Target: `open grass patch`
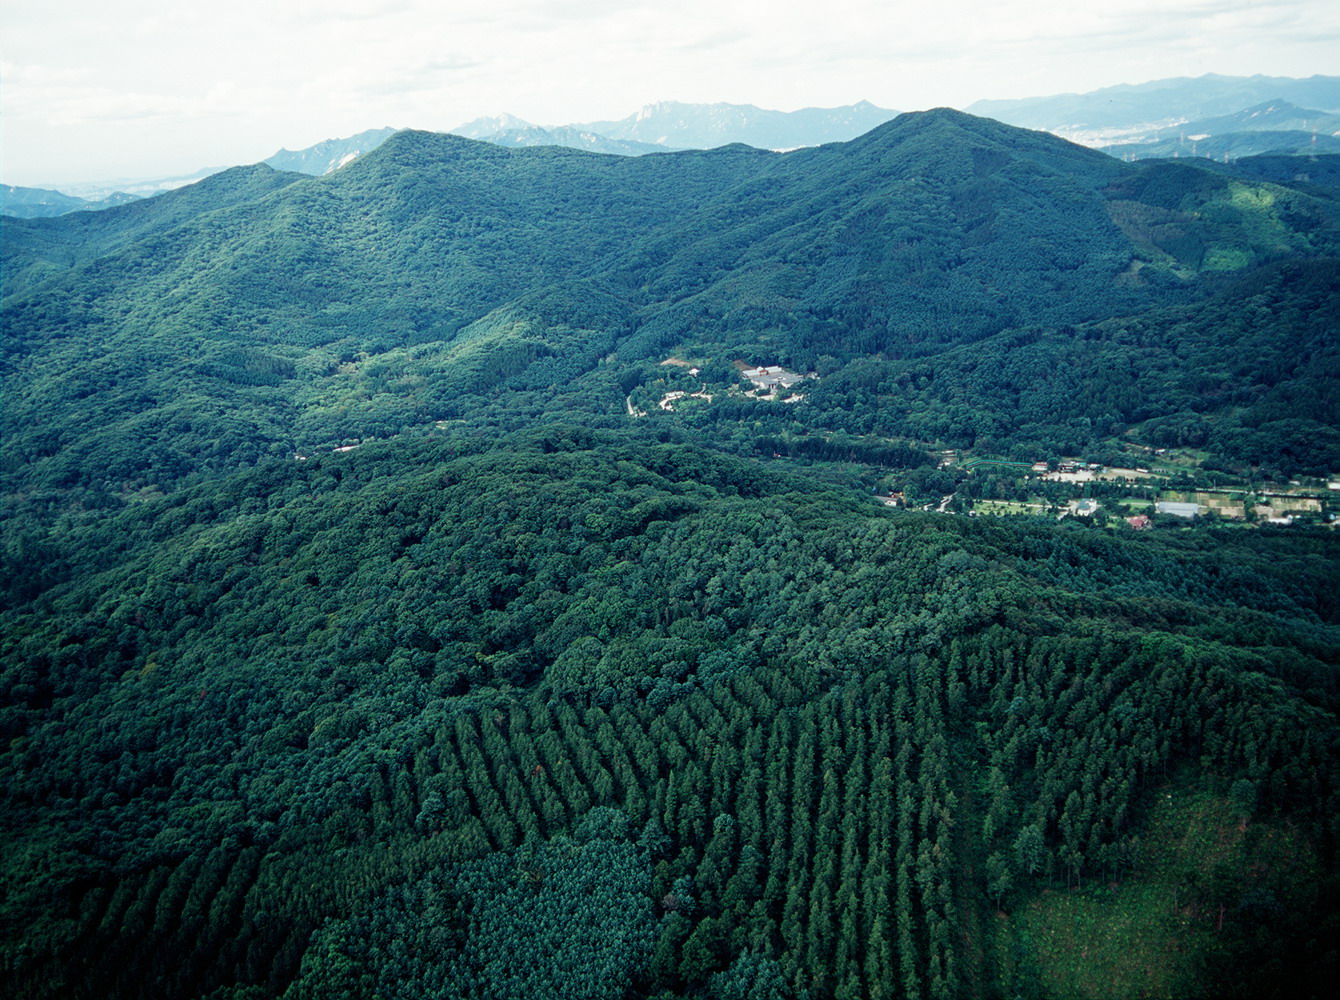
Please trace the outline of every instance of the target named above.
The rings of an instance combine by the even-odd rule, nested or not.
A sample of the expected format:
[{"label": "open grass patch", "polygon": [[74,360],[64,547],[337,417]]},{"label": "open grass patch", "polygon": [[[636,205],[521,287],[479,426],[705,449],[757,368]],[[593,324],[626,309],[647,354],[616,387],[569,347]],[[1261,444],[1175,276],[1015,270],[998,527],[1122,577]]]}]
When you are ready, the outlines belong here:
[{"label": "open grass patch", "polygon": [[[1002,952],[1011,956],[1009,995],[1114,1000],[1136,997],[1163,998],[1288,995],[1286,984],[1313,973],[1300,958],[1321,949],[1318,925],[1306,916],[1321,908],[1321,873],[1314,847],[1298,829],[1250,819],[1241,799],[1179,784],[1159,793],[1141,846],[1137,871],[1118,882],[1095,880],[1079,888],[1044,890],[1001,922]],[[1261,952],[1257,942],[1276,941],[1275,955]]]},{"label": "open grass patch", "polygon": [[1048,511],[1047,504],[1029,503],[1018,501],[992,500],[976,500],[973,505],[973,510],[980,514],[988,514],[997,516],[1016,515],[1046,515]]}]

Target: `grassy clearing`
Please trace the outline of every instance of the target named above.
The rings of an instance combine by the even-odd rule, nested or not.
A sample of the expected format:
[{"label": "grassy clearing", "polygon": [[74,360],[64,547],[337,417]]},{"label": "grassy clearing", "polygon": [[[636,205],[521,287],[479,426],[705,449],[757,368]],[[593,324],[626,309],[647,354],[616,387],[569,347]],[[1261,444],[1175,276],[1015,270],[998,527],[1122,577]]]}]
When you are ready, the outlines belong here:
[{"label": "grassy clearing", "polygon": [[1165,887],[1146,883],[1096,891],[1047,891],[1018,916],[1014,932],[1017,949],[1032,959],[1027,995],[1086,998],[1174,997],[1186,995],[1193,971],[1185,952],[1190,942],[1185,928],[1174,928],[1175,913]]},{"label": "grassy clearing", "polygon": [[979,500],[974,502],[973,509],[980,514],[988,514],[1000,516],[1011,515],[1045,515],[1048,509],[1047,505],[1015,501],[993,500]]},{"label": "grassy clearing", "polygon": [[1267,890],[1281,901],[1304,905],[1318,870],[1312,846],[1296,831],[1266,823],[1245,823],[1229,798],[1178,785],[1160,794],[1149,823],[1137,873],[1120,883],[1095,882],[1075,890],[1046,889],[1009,916],[999,915],[1000,952],[1011,955],[1009,995],[1104,1000],[1140,997],[1173,998],[1205,995],[1205,974],[1232,949],[1239,902],[1250,891]]}]

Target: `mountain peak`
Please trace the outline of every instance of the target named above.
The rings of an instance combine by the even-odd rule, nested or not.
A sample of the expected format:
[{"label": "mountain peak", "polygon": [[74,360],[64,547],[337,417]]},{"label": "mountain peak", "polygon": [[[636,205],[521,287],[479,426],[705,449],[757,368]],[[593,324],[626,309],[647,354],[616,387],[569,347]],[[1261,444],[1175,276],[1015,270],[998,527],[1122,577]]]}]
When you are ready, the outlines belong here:
[{"label": "mountain peak", "polygon": [[389,127],[366,130],[350,137],[324,140],[310,147],[293,151],[283,148],[262,162],[274,169],[319,176],[336,170],[379,146],[395,133],[397,129]]},{"label": "mountain peak", "polygon": [[497,116],[489,117],[479,117],[449,130],[449,133],[471,139],[481,139],[503,132],[538,128],[535,124],[505,112]]}]

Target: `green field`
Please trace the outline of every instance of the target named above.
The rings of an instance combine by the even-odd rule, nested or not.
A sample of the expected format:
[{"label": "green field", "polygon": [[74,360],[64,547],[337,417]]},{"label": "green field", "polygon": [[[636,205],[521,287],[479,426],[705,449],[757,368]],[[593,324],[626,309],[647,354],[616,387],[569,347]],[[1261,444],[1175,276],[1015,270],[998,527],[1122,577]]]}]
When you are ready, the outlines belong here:
[{"label": "green field", "polygon": [[1010,515],[1047,515],[1047,505],[1042,504],[1000,500],[979,500],[974,503],[973,509],[980,514],[987,514],[999,516]]},{"label": "green field", "polygon": [[[1148,832],[1140,844],[1137,873],[1117,881],[1096,880],[1075,888],[1046,890],[1008,917],[1000,915],[1001,952],[1013,955],[1012,984],[1018,995],[1114,1000],[1133,997],[1168,998],[1207,995],[1270,995],[1271,965],[1288,960],[1277,951],[1263,956],[1257,969],[1225,967],[1219,959],[1266,929],[1277,934],[1289,911],[1317,898],[1319,869],[1315,847],[1291,827],[1268,821],[1248,821],[1230,797],[1176,784],[1158,794]],[[1217,983],[1223,992],[1205,993]]]}]

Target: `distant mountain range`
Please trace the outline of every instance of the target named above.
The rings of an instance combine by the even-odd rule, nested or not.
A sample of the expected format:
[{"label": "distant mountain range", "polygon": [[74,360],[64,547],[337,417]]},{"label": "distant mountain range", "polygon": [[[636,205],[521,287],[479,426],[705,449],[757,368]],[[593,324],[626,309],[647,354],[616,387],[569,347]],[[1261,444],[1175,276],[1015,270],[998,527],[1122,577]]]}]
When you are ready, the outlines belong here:
[{"label": "distant mountain range", "polygon": [[136,200],[139,196],[122,192],[117,192],[101,198],[85,198],[52,190],[0,185],[0,215],[22,218],[35,218],[52,217],[82,210],[100,210]]},{"label": "distant mountain range", "polygon": [[619,140],[628,140],[671,148],[711,148],[737,142],[763,149],[791,149],[851,140],[896,117],[897,111],[883,109],[863,101],[856,104],[834,108],[806,108],[791,112],[768,110],[749,105],[660,102],[646,106],[636,113],[620,120],[591,122],[573,127]]},{"label": "distant mountain range", "polygon": [[1138,158],[1192,156],[1237,158],[1266,153],[1340,153],[1340,115],[1299,107],[1287,101],[1276,99],[1227,115],[1165,127],[1144,138],[1101,147],[1106,151],[1123,158]]},{"label": "distant mountain range", "polygon": [[1212,135],[1257,131],[1312,131],[1330,135],[1340,132],[1340,114],[1303,108],[1282,99],[1275,99],[1234,113],[1166,128],[1155,134],[1155,138],[1167,139],[1181,134],[1194,139],[1199,134]]},{"label": "distant mountain range", "polygon": [[1134,85],[1118,85],[1083,94],[1067,94],[1011,100],[980,100],[964,110],[1017,126],[1045,130],[1087,145],[1107,145],[1115,142],[1145,140],[1164,129],[1177,124],[1231,115],[1267,102],[1286,101],[1299,106],[1340,114],[1340,77],[1318,75],[1304,79],[1265,76],[1237,77],[1208,74],[1195,78],[1178,77]]},{"label": "distant mountain range", "polygon": [[559,126],[547,128],[530,123],[508,114],[495,117],[479,118],[453,129],[451,134],[489,142],[511,148],[543,146],[561,146],[617,155],[643,155],[649,153],[667,151],[665,147],[643,142],[613,139],[578,126]]},{"label": "distant mountain range", "polygon": [[379,129],[367,130],[347,138],[326,140],[308,148],[295,151],[282,149],[262,162],[276,169],[320,176],[344,166],[378,146],[398,130],[386,127]]},{"label": "distant mountain range", "polygon": [[897,112],[863,102],[831,109],[807,108],[788,113],[747,105],[658,102],[622,119],[573,124],[548,128],[537,126],[511,115],[476,119],[450,131],[454,134],[509,146],[560,145],[634,156],[671,149],[707,149],[738,142],[761,149],[793,149],[852,139],[897,116]]},{"label": "distant mountain range", "polygon": [[[968,112],[1022,127],[1044,130],[1123,158],[1196,156],[1233,159],[1266,153],[1340,153],[1340,77],[1234,77],[1209,74],[1110,87],[1089,93],[975,102]],[[738,143],[762,149],[784,150],[852,140],[898,115],[864,101],[836,108],[808,108],[786,112],[726,103],[692,104],[669,101],[651,104],[622,119],[542,127],[509,114],[474,119],[451,130],[452,134],[511,148],[558,146],[627,157],[683,149],[708,149]],[[190,177],[83,188],[65,192],[9,187],[0,190],[0,216],[38,217],[106,207],[192,183],[217,170],[206,170]],[[397,130],[385,127],[291,151],[284,148],[262,162],[278,170],[318,176],[334,171],[378,147]]]}]

